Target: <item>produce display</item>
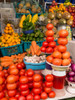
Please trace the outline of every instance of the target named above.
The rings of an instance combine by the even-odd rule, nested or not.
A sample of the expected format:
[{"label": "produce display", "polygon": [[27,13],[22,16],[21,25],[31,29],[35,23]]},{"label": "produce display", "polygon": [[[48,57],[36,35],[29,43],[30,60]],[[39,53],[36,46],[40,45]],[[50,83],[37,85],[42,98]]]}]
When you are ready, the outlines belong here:
[{"label": "produce display", "polygon": [[46,41],[44,41],[41,48],[41,52],[48,53],[52,53],[56,47],[56,42],[54,42],[54,36],[53,38],[54,33],[52,29],[53,29],[54,26],[53,25],[49,23],[48,25],[47,23],[46,29],[47,27],[46,36]]},{"label": "produce display", "polygon": [[52,54],[53,55],[51,55],[46,58],[48,62],[54,64],[52,65],[62,66],[60,65],[64,66],[67,66],[71,63],[70,54],[67,50],[66,43],[67,45],[68,41],[66,38],[68,35],[68,31],[63,29],[59,31],[59,33],[58,44],[59,44],[55,50]]}]

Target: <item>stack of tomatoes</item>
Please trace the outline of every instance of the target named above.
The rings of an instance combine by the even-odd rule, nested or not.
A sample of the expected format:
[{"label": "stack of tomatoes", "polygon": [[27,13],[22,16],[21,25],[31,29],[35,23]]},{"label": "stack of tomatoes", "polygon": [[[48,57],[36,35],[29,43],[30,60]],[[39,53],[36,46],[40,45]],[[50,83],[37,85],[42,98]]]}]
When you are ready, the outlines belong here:
[{"label": "stack of tomatoes", "polygon": [[53,52],[55,47],[56,47],[56,42],[54,40],[54,36],[53,38],[54,33],[52,29],[53,29],[53,25],[49,23],[48,23],[46,27],[47,28],[46,35],[46,41],[44,41],[41,48],[41,52],[50,53],[52,53]]},{"label": "stack of tomatoes", "polygon": [[67,50],[66,43],[67,45],[68,41],[66,37],[68,36],[68,31],[63,29],[59,31],[59,37],[58,42],[59,46],[58,44],[57,48],[53,53],[53,54],[47,57],[47,61],[55,65],[62,66],[60,65],[65,66],[66,66],[70,64],[71,63],[70,54]]}]

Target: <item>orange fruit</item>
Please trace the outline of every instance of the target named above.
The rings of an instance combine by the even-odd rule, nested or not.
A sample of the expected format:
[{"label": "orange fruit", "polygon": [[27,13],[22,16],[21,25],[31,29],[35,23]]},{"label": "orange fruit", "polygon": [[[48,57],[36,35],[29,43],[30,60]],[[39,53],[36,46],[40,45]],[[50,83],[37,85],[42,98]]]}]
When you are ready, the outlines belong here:
[{"label": "orange fruit", "polygon": [[8,23],[7,26],[8,27],[10,27],[12,25]]},{"label": "orange fruit", "polygon": [[66,52],[67,48],[66,46],[60,45],[58,47],[58,51],[62,53]]},{"label": "orange fruit", "polygon": [[70,58],[70,53],[67,51],[63,53],[62,56],[63,59],[67,59]]},{"label": "orange fruit", "polygon": [[62,60],[57,58],[53,59],[53,62],[52,62],[54,65],[61,66],[62,62]]},{"label": "orange fruit", "polygon": [[61,59],[62,55],[59,51],[54,51],[52,55],[53,55],[54,58],[58,58]]},{"label": "orange fruit", "polygon": [[47,56],[46,59],[49,63],[52,63],[53,59],[54,58],[50,55],[51,56]]},{"label": "orange fruit", "polygon": [[68,59],[63,59],[62,61],[62,65],[65,66],[69,65],[70,64],[70,60]]}]

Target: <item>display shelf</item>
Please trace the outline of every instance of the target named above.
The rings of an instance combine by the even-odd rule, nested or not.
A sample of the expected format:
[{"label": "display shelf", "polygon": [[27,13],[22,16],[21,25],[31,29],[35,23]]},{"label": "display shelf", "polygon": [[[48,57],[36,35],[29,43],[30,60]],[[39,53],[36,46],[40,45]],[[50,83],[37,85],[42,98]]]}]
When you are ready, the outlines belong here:
[{"label": "display shelf", "polygon": [[65,95],[62,97],[56,97],[52,99],[51,97],[51,99],[49,98],[45,100],[56,100],[65,99],[63,100],[70,98],[75,97],[75,95],[73,95],[68,92],[67,92],[66,88],[68,87],[66,85],[65,88]]}]

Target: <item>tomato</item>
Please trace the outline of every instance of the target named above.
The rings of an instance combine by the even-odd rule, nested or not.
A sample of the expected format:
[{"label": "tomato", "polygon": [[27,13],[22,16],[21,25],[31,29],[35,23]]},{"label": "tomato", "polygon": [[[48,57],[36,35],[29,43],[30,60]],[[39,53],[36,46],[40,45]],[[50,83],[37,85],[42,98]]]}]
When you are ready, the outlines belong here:
[{"label": "tomato", "polygon": [[13,98],[9,98],[9,100],[17,100],[17,98],[15,97],[11,97]]},{"label": "tomato", "polygon": [[33,87],[36,88],[40,88],[41,86],[41,82],[33,82]]},{"label": "tomato", "polygon": [[2,90],[0,93],[0,98],[1,100],[4,96],[4,92]]},{"label": "tomato", "polygon": [[4,69],[3,71],[6,75],[8,72],[8,70]]},{"label": "tomato", "polygon": [[67,59],[70,58],[70,53],[67,51],[63,53],[62,56],[63,59]]},{"label": "tomato", "polygon": [[53,57],[51,56],[47,56],[46,59],[49,63],[52,63],[53,59]]},{"label": "tomato", "polygon": [[44,41],[42,45],[43,47],[47,47],[48,46],[48,42]]},{"label": "tomato", "polygon": [[16,81],[20,80],[19,79],[19,76],[17,75],[15,75]]},{"label": "tomato", "polygon": [[28,83],[28,78],[25,76],[21,76],[20,78],[20,82],[21,84],[25,84]]},{"label": "tomato", "polygon": [[59,47],[55,46],[54,48],[54,52],[55,51],[59,50],[57,48]]},{"label": "tomato", "polygon": [[65,38],[59,38],[58,40],[58,44],[62,45],[66,45],[68,42],[69,41]]},{"label": "tomato", "polygon": [[53,51],[52,47],[48,47],[47,49],[46,47],[46,53],[52,53]]},{"label": "tomato", "polygon": [[50,93],[52,90],[53,89],[49,87],[45,87],[44,90],[46,93]]},{"label": "tomato", "polygon": [[40,50],[42,51],[40,52],[46,52],[46,48],[42,46]]},{"label": "tomato", "polygon": [[21,95],[23,96],[27,96],[29,93],[29,89],[25,91],[21,91]]},{"label": "tomato", "polygon": [[54,91],[51,91],[49,94],[49,96],[50,98],[54,98],[56,95]]},{"label": "tomato", "polygon": [[54,41],[54,37],[46,37],[46,41],[49,42],[50,42]]},{"label": "tomato", "polygon": [[18,91],[15,96],[17,98],[21,97],[20,96],[20,93]]},{"label": "tomato", "polygon": [[69,65],[70,64],[70,60],[68,59],[63,59],[62,61],[62,65],[65,66]]},{"label": "tomato", "polygon": [[56,46],[56,42],[54,41],[52,42],[51,42],[47,45],[50,47],[54,48]]},{"label": "tomato", "polygon": [[48,83],[49,82],[53,81],[53,75],[48,74],[48,75],[45,76],[45,79]]},{"label": "tomato", "polygon": [[53,82],[47,82],[46,80],[45,85],[47,87],[53,87]]},{"label": "tomato", "polygon": [[53,62],[52,62],[54,65],[61,66],[62,62],[62,60],[57,58],[53,59]]},{"label": "tomato", "polygon": [[9,97],[14,97],[16,95],[17,91],[15,90],[10,90],[8,91],[7,92]]},{"label": "tomato", "polygon": [[7,98],[3,98],[0,100],[9,100]]},{"label": "tomato", "polygon": [[9,74],[7,72],[5,75],[5,78],[7,78]]},{"label": "tomato", "polygon": [[28,77],[28,82],[33,82],[33,77]]},{"label": "tomato", "polygon": [[50,36],[50,37],[54,35],[54,31],[52,30],[47,30],[46,32],[46,36]]},{"label": "tomato", "polygon": [[67,48],[66,46],[60,45],[58,47],[58,51],[62,53],[66,52]]},{"label": "tomato", "polygon": [[18,75],[19,71],[17,68],[13,68],[15,69],[12,69],[8,72],[13,75]]},{"label": "tomato", "polygon": [[21,69],[19,73],[21,75],[19,76],[24,76],[25,74],[25,69]]},{"label": "tomato", "polygon": [[34,100],[40,100],[40,98],[41,100],[40,95],[34,95]]},{"label": "tomato", "polygon": [[26,96],[26,100],[33,100],[33,95],[30,94]]},{"label": "tomato", "polygon": [[17,88],[17,87],[16,83],[12,83],[14,84],[7,84],[7,89],[9,90],[13,90]]},{"label": "tomato", "polygon": [[27,71],[27,75],[28,77],[32,77],[34,75],[34,71],[32,69],[28,69]]},{"label": "tomato", "polygon": [[33,88],[33,92],[34,94],[38,94],[38,96],[41,92],[41,88]]},{"label": "tomato", "polygon": [[68,31],[64,29],[63,29],[61,30],[60,30],[58,34],[59,34],[59,37],[66,38],[68,35]]},{"label": "tomato", "polygon": [[23,91],[28,90],[28,84],[20,84],[20,90]]},{"label": "tomato", "polygon": [[4,72],[0,70],[0,76],[3,77],[4,77]]},{"label": "tomato", "polygon": [[41,75],[37,74],[36,73],[33,77],[33,79],[36,83],[37,82],[41,81]]},{"label": "tomato", "polygon": [[21,96],[17,99],[20,100],[25,100],[27,99],[23,96]]},{"label": "tomato", "polygon": [[33,81],[32,83],[28,83],[29,88],[33,88]]},{"label": "tomato", "polygon": [[4,84],[1,85],[4,91],[4,88],[7,86]]},{"label": "tomato", "polygon": [[48,23],[46,26],[46,27],[48,30],[52,30],[54,26],[52,25],[54,24]]},{"label": "tomato", "polygon": [[3,69],[0,65],[0,71],[4,70]]},{"label": "tomato", "polygon": [[41,99],[47,99],[47,97],[48,97],[46,92],[42,92],[41,95]]},{"label": "tomato", "polygon": [[11,64],[9,67],[9,69],[17,68],[16,67],[16,65],[15,64]]},{"label": "tomato", "polygon": [[19,70],[22,69],[23,69],[23,67],[21,63],[19,63],[18,62],[17,67]]},{"label": "tomato", "polygon": [[24,62],[19,63],[21,64],[24,69],[25,65]]},{"label": "tomato", "polygon": [[0,75],[0,85],[4,84],[3,83],[3,79]]},{"label": "tomato", "polygon": [[16,82],[16,78],[15,75],[9,75],[7,78],[7,83],[11,83],[9,84],[14,83]]},{"label": "tomato", "polygon": [[54,51],[52,55],[54,58],[58,58],[61,59],[62,55],[59,51]]},{"label": "tomato", "polygon": [[0,92],[3,90],[2,85],[0,85]]}]

